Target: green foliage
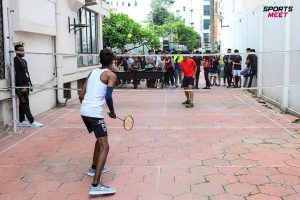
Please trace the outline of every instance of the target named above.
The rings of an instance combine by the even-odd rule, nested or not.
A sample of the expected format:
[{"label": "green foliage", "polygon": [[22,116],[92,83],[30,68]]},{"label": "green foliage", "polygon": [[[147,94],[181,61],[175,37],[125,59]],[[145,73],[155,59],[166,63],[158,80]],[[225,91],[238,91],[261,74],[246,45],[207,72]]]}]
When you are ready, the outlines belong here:
[{"label": "green foliage", "polygon": [[159,36],[164,38],[169,37],[167,38],[172,38],[174,42],[178,42],[180,44],[186,45],[188,49],[192,49],[194,47],[199,44],[201,39],[200,36],[192,27],[186,26],[180,18],[173,15],[175,14],[168,12],[167,8],[171,5],[172,1],[170,0],[153,0],[152,3],[152,11],[150,14],[150,19],[151,23],[149,26],[151,30],[154,30],[154,33]]},{"label": "green foliage", "polygon": [[151,31],[147,29],[143,28],[126,14],[115,14],[111,13],[110,18],[103,20],[103,36],[104,46],[113,48],[114,47],[124,50],[125,45],[129,44],[140,45],[145,44],[152,48],[157,48],[159,45],[159,38]]}]

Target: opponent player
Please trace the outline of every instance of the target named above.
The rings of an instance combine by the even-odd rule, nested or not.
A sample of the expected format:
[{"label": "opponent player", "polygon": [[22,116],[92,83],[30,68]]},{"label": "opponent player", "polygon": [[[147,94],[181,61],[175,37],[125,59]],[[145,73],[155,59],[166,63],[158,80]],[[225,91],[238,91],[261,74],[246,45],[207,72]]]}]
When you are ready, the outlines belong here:
[{"label": "opponent player", "polygon": [[[182,81],[185,92],[185,93],[187,100],[181,103],[187,108],[191,108],[194,107],[193,101],[194,93],[193,91],[186,91],[189,90],[193,90],[194,84],[195,74],[196,64],[193,59],[187,56],[184,56],[184,60],[181,62],[180,63],[180,68],[182,71]],[[189,52],[184,52],[184,54],[189,54]]]}]

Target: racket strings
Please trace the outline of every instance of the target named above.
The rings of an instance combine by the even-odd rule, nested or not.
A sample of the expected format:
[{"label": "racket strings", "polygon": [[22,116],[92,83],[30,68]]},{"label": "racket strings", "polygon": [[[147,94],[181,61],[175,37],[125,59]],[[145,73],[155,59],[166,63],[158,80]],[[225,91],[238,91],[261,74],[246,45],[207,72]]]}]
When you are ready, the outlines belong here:
[{"label": "racket strings", "polygon": [[134,124],[134,120],[133,120],[132,116],[126,116],[124,120],[124,129],[128,131],[132,129]]}]

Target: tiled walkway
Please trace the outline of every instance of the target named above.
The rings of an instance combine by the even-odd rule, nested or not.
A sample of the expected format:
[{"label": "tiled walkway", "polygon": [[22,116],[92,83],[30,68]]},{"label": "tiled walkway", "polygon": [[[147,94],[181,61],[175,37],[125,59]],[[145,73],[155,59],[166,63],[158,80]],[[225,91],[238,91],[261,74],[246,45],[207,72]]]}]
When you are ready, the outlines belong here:
[{"label": "tiled walkway", "polygon": [[[279,114],[257,102],[249,93],[233,89],[228,90],[223,87],[219,87],[208,91],[201,90],[195,94],[195,108],[185,109],[181,104],[184,99],[184,92],[166,90],[146,91],[138,90],[134,92],[122,91],[114,93],[114,100],[117,113],[120,117],[130,114],[135,118],[135,128],[130,132],[123,131],[121,121],[106,118],[106,122],[109,129],[110,150],[107,163],[111,171],[103,176],[102,180],[104,184],[115,187],[118,193],[111,196],[99,197],[99,199],[118,200],[300,200],[300,194],[300,126],[292,123],[294,116]],[[94,141],[94,135],[88,134],[81,120],[79,113],[79,105],[78,101],[73,101],[66,107],[53,109],[37,117],[47,126],[40,129],[27,128],[23,134],[16,136],[1,136],[0,141],[0,200],[66,200],[82,200],[89,199],[88,192],[92,179],[85,174],[91,163]]]}]

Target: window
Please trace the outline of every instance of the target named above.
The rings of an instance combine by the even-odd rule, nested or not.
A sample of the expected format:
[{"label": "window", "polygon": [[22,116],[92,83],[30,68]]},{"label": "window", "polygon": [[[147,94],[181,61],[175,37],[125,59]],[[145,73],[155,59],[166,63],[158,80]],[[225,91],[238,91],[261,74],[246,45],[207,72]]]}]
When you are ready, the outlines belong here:
[{"label": "window", "polygon": [[125,6],[125,2],[122,2],[122,6]]},{"label": "window", "polygon": [[132,6],[131,5],[130,1],[129,3],[128,1],[128,7]]},{"label": "window", "polygon": [[110,5],[113,6],[113,2],[111,0]]},{"label": "window", "polygon": [[[95,13],[86,9],[83,8],[78,11],[77,16],[77,23],[85,24],[89,26],[81,29],[76,32],[76,47],[77,53],[82,54],[97,54],[98,52],[98,38],[97,13]],[[78,57],[78,67],[86,66],[95,65],[99,64],[98,57],[98,55],[92,55],[82,56],[82,55]]]},{"label": "window", "polygon": [[[64,98],[69,99],[71,99],[71,90],[64,90],[63,95],[64,93]],[[69,89],[71,88],[71,83],[70,82],[68,83],[64,83],[63,86],[64,88]]]},{"label": "window", "polygon": [[176,14],[179,15],[180,14],[180,10],[176,10]]},{"label": "window", "polygon": [[137,1],[135,1],[134,4],[135,7],[137,7]]},{"label": "window", "polygon": [[4,43],[3,26],[3,14],[2,1],[0,4],[0,79],[4,79],[5,77],[5,71],[4,54]]},{"label": "window", "polygon": [[210,39],[210,37],[209,33],[205,33],[203,34],[204,40],[203,39],[204,43],[209,43]]},{"label": "window", "polygon": [[219,4],[216,2],[215,5],[215,13],[218,13]]},{"label": "window", "polygon": [[117,6],[119,6],[119,2],[117,0],[116,5]]},{"label": "window", "polygon": [[184,24],[186,20],[185,19],[184,17],[183,20]]},{"label": "window", "polygon": [[208,30],[210,26],[210,20],[208,19],[204,19],[203,22],[203,28],[204,30]]},{"label": "window", "polygon": [[202,14],[205,16],[210,16],[210,5],[204,5],[203,8],[204,13]]},{"label": "window", "polygon": [[80,88],[81,90],[84,83],[85,83],[86,79],[84,78],[85,79],[81,79],[77,80],[77,83],[78,95],[80,94]]},{"label": "window", "polygon": [[183,7],[183,11],[186,11],[186,7],[184,5]]}]

